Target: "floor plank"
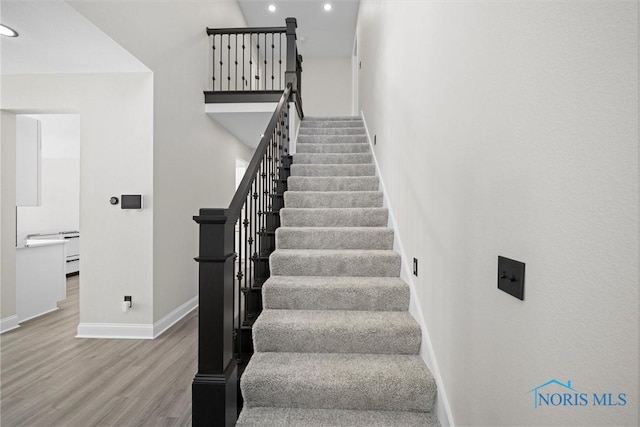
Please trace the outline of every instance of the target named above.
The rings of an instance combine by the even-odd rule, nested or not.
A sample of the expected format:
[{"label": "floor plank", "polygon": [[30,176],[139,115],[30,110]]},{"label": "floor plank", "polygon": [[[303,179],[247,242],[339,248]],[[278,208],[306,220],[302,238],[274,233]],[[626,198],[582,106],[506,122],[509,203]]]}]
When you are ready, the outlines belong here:
[{"label": "floor plank", "polygon": [[191,382],[197,368],[197,309],[155,340],[104,340],[75,338],[78,321],[78,297],[79,275],[67,279],[67,299],[59,303],[59,310],[24,323],[21,327],[0,336],[0,423],[3,427],[38,426],[82,427],[94,426],[191,426]]}]

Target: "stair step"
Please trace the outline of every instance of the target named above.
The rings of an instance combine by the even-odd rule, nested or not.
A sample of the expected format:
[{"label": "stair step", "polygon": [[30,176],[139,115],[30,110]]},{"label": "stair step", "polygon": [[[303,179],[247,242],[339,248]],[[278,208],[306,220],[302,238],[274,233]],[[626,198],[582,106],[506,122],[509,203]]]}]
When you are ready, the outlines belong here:
[{"label": "stair step", "polygon": [[379,180],[377,176],[354,177],[314,177],[290,176],[287,183],[289,191],[377,191],[379,187]]},{"label": "stair step", "polygon": [[297,146],[297,153],[369,153],[370,149],[369,145],[364,143],[354,143],[350,142],[330,143],[319,141],[320,142],[307,143],[301,144]]},{"label": "stair step", "polygon": [[264,309],[318,310],[352,310],[375,311],[408,311],[410,294],[408,285],[399,278],[375,277],[330,277],[296,276],[271,276],[262,287],[263,303]]},{"label": "stair step", "polygon": [[326,144],[333,145],[350,143],[351,144],[359,144],[369,147],[366,135],[310,135],[300,134],[297,139],[297,152],[303,152],[301,151],[306,145],[313,144]]},{"label": "stair step", "polygon": [[372,156],[371,153],[297,153],[293,155],[293,163],[298,164],[371,164],[372,160]]},{"label": "stair step", "polygon": [[344,121],[362,121],[361,116],[305,116],[304,121],[308,122],[327,121],[337,121],[335,120]]},{"label": "stair step", "polygon": [[360,120],[316,120],[318,121],[310,120],[303,120],[300,124],[300,128],[340,128],[347,127],[345,128],[355,127],[359,127],[363,126],[363,122]]},{"label": "stair step", "polygon": [[295,208],[357,208],[382,207],[383,203],[382,193],[378,191],[288,191],[284,193],[284,202],[286,207]]},{"label": "stair step", "polygon": [[348,176],[375,176],[375,166],[371,164],[292,164],[290,170],[291,176],[329,176],[333,177]]},{"label": "stair step", "polygon": [[362,135],[366,135],[365,127],[361,126],[359,127],[354,127],[332,128],[316,128],[308,127],[299,129],[298,135]]},{"label": "stair step", "polygon": [[436,394],[436,383],[419,355],[398,355],[331,353],[290,353],[272,352],[266,353],[256,352],[252,357],[241,379],[241,389],[246,407],[287,407],[366,410],[431,411],[434,405]]},{"label": "stair step", "polygon": [[379,227],[386,226],[388,222],[388,210],[384,208],[292,208],[284,207],[280,212],[281,225],[284,227],[310,227],[314,226],[321,227]]},{"label": "stair step", "polygon": [[441,427],[437,418],[432,412],[350,410],[330,409],[300,408],[257,407],[243,409],[235,426],[239,427],[368,427]]},{"label": "stair step", "polygon": [[276,248],[281,249],[374,249],[389,250],[393,248],[393,244],[394,234],[392,229],[384,227],[281,227],[276,230]]},{"label": "stair step", "polygon": [[418,354],[421,341],[420,327],[408,312],[324,310],[263,310],[253,326],[253,339],[255,352],[337,353],[400,354]]},{"label": "stair step", "polygon": [[282,276],[328,276],[377,277],[399,277],[401,260],[399,254],[391,250],[336,250],[316,249],[310,250],[304,249],[277,249],[271,254],[269,259],[271,275]]}]

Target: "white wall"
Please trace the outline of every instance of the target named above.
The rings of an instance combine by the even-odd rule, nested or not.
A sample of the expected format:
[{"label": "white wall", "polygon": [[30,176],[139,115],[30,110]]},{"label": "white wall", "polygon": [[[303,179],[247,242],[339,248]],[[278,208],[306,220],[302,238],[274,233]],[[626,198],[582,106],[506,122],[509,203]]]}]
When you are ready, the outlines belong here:
[{"label": "white wall", "polygon": [[27,234],[40,233],[54,233],[62,231],[79,230],[80,168],[80,117],[76,114],[46,114],[30,116],[40,121],[42,154],[41,167],[42,185],[41,204],[36,206],[17,207],[17,225],[18,245],[21,246]]},{"label": "white wall", "polygon": [[[150,72],[138,73],[84,74],[32,74],[3,76],[2,109],[20,113],[78,113],[81,119],[80,190],[80,224],[82,231],[82,248],[80,292],[80,324],[106,323],[141,324],[153,324],[153,259],[153,212],[154,208],[153,179],[153,122],[152,99],[153,77]],[[129,192],[143,194],[145,198],[145,211],[125,211],[109,204],[109,197]],[[124,295],[132,295],[135,309],[125,314],[121,312],[121,302]],[[11,177],[3,174],[3,190],[5,183],[15,186],[15,173],[11,184]],[[7,230],[2,228],[3,239]]]},{"label": "white wall", "polygon": [[252,152],[204,113],[203,91],[209,88],[210,80],[208,55],[211,50],[205,27],[242,27],[246,24],[236,1],[225,1],[190,1],[168,2],[128,1],[117,2],[107,1],[71,1],[72,6],[124,47],[154,72],[154,150],[153,161],[154,175],[153,262],[154,323],[158,321],[178,307],[193,300],[198,292],[197,264],[193,259],[198,253],[198,226],[192,219],[202,207],[227,207],[235,189],[235,157],[250,159]]},{"label": "white wall", "polygon": [[[638,425],[638,2],[484,2],[399,2],[362,0],[357,29],[360,70],[359,101],[372,136],[377,135],[376,153],[407,256],[419,258],[421,275],[413,280],[456,425]],[[535,407],[529,390],[553,378],[573,385],[580,393],[627,393],[626,407]],[[526,262],[525,301],[519,301],[496,288],[498,254]]]},{"label": "white wall", "polygon": [[1,132],[0,151],[0,190],[2,194],[0,198],[0,319],[6,319],[16,315],[15,298],[15,274],[16,262],[15,257],[16,215],[15,207],[16,199],[16,154],[15,150],[16,130],[16,115],[9,112],[2,111],[0,128]]},{"label": "white wall", "polygon": [[345,116],[352,115],[352,57],[304,57],[302,68],[302,90],[304,114],[308,116]]}]

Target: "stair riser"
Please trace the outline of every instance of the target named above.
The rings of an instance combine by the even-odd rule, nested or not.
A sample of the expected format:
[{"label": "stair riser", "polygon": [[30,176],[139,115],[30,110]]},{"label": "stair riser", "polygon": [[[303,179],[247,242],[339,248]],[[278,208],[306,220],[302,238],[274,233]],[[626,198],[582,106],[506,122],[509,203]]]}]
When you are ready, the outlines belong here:
[{"label": "stair riser", "polygon": [[301,147],[308,144],[362,144],[368,146],[366,136],[364,135],[299,135],[297,141],[297,151],[300,152]]},{"label": "stair riser", "polygon": [[[320,358],[315,358],[314,364],[298,364],[299,357],[288,358],[289,353],[255,353],[241,379],[241,388],[246,407],[285,407],[339,409],[416,411],[427,412],[433,408],[436,395],[435,384],[419,356],[397,355],[393,360],[404,360],[408,362],[382,366],[378,364],[373,366],[357,357],[341,359],[339,364],[334,362],[336,355],[328,353]],[[365,357],[386,357],[383,355],[361,355]],[[296,369],[304,371],[300,374],[290,375]]]},{"label": "stair riser", "polygon": [[371,227],[387,226],[388,221],[388,213],[387,209],[300,209],[295,209],[285,208],[280,211],[281,224],[285,227]]},{"label": "stair riser", "polygon": [[[310,316],[311,322],[303,323],[272,322],[264,321],[269,311],[260,316],[253,327],[253,339],[255,351],[262,352],[332,353],[398,354],[417,354],[420,348],[421,336],[420,329],[415,321],[405,321],[401,322],[393,321],[383,324],[371,314],[365,313],[370,319],[347,319],[343,322],[331,321],[317,324],[317,320]],[[377,312],[385,316],[389,314],[385,312]],[[345,323],[354,320],[349,325]]]},{"label": "stair riser", "polygon": [[350,277],[398,277],[400,273],[400,257],[395,251],[385,255],[355,254],[350,256],[328,255],[282,253],[277,250],[270,255],[270,267],[272,275],[291,276],[327,276]]},{"label": "stair riser", "polygon": [[353,176],[375,176],[375,166],[372,164],[364,164],[352,165],[348,164],[338,165],[322,165],[300,164],[292,164],[290,171],[292,176],[315,176],[330,177]]},{"label": "stair riser", "polygon": [[310,192],[288,191],[284,193],[284,200],[286,208],[356,208],[383,207],[382,192],[320,192]]},{"label": "stair riser", "polygon": [[333,230],[325,230],[319,231],[313,228],[305,229],[293,229],[286,227],[280,227],[276,232],[276,248],[283,249],[366,249],[389,250],[393,249],[393,232],[389,229],[384,228],[379,230],[372,228],[369,230],[352,230],[348,228],[337,228]]},{"label": "stair riser", "polygon": [[271,286],[268,281],[263,287],[263,306],[267,309],[320,310],[351,310],[374,311],[408,311],[410,294],[408,287],[369,287],[365,286],[346,288],[338,288],[320,287],[312,288],[304,287],[296,288]]},{"label": "stair riser", "polygon": [[377,177],[300,177],[297,176],[288,178],[288,190],[291,191],[377,191],[379,188],[379,181]]},{"label": "stair riser", "polygon": [[372,155],[369,153],[358,153],[354,154],[346,153],[341,153],[337,154],[333,153],[328,153],[324,154],[316,153],[312,154],[308,153],[293,154],[293,163],[296,164],[371,164],[372,160]]},{"label": "stair riser", "polygon": [[365,128],[363,127],[356,127],[334,128],[309,128],[300,128],[298,134],[299,136],[304,135],[366,135]]},{"label": "stair riser", "polygon": [[305,144],[301,144],[297,146],[297,153],[346,153],[350,154],[365,153],[370,153],[370,149],[368,144],[358,143],[307,143]]},{"label": "stair riser", "polygon": [[301,123],[300,128],[344,128],[359,127],[363,126],[363,122],[359,120],[352,120],[330,121],[309,121],[303,120]]}]

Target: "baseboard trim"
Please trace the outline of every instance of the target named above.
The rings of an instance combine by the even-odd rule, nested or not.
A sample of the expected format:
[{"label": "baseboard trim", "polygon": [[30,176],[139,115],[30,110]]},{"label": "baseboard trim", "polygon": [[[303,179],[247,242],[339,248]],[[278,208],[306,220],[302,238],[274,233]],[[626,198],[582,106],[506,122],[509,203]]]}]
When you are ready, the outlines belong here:
[{"label": "baseboard trim", "polygon": [[81,323],[78,325],[76,338],[105,339],[153,339],[153,324],[131,324],[97,323]]},{"label": "baseboard trim", "polygon": [[417,299],[416,286],[413,280],[412,271],[402,243],[401,237],[396,223],[394,214],[389,202],[384,180],[380,170],[379,165],[367,124],[363,110],[360,113],[363,121],[368,142],[370,146],[376,173],[379,178],[380,188],[383,194],[383,206],[387,208],[389,213],[389,225],[394,231],[394,249],[400,254],[402,262],[401,267],[401,278],[409,285],[410,291],[410,306],[409,311],[419,324],[422,331],[422,345],[420,349],[420,355],[432,373],[436,381],[437,387],[436,415],[443,427],[454,426],[453,418],[445,387],[444,387],[430,336],[424,318],[421,307],[417,303]]},{"label": "baseboard trim", "polygon": [[13,315],[0,319],[0,334],[19,328],[20,326],[18,323],[18,319],[17,315]]},{"label": "baseboard trim", "polygon": [[101,339],[155,339],[170,328],[193,310],[198,307],[199,297],[195,296],[158,321],[153,324],[135,324],[113,323],[81,323],[78,325],[76,338]]},{"label": "baseboard trim", "polygon": [[186,302],[158,321],[153,324],[153,338],[156,338],[166,331],[199,306],[199,297],[197,295]]}]

